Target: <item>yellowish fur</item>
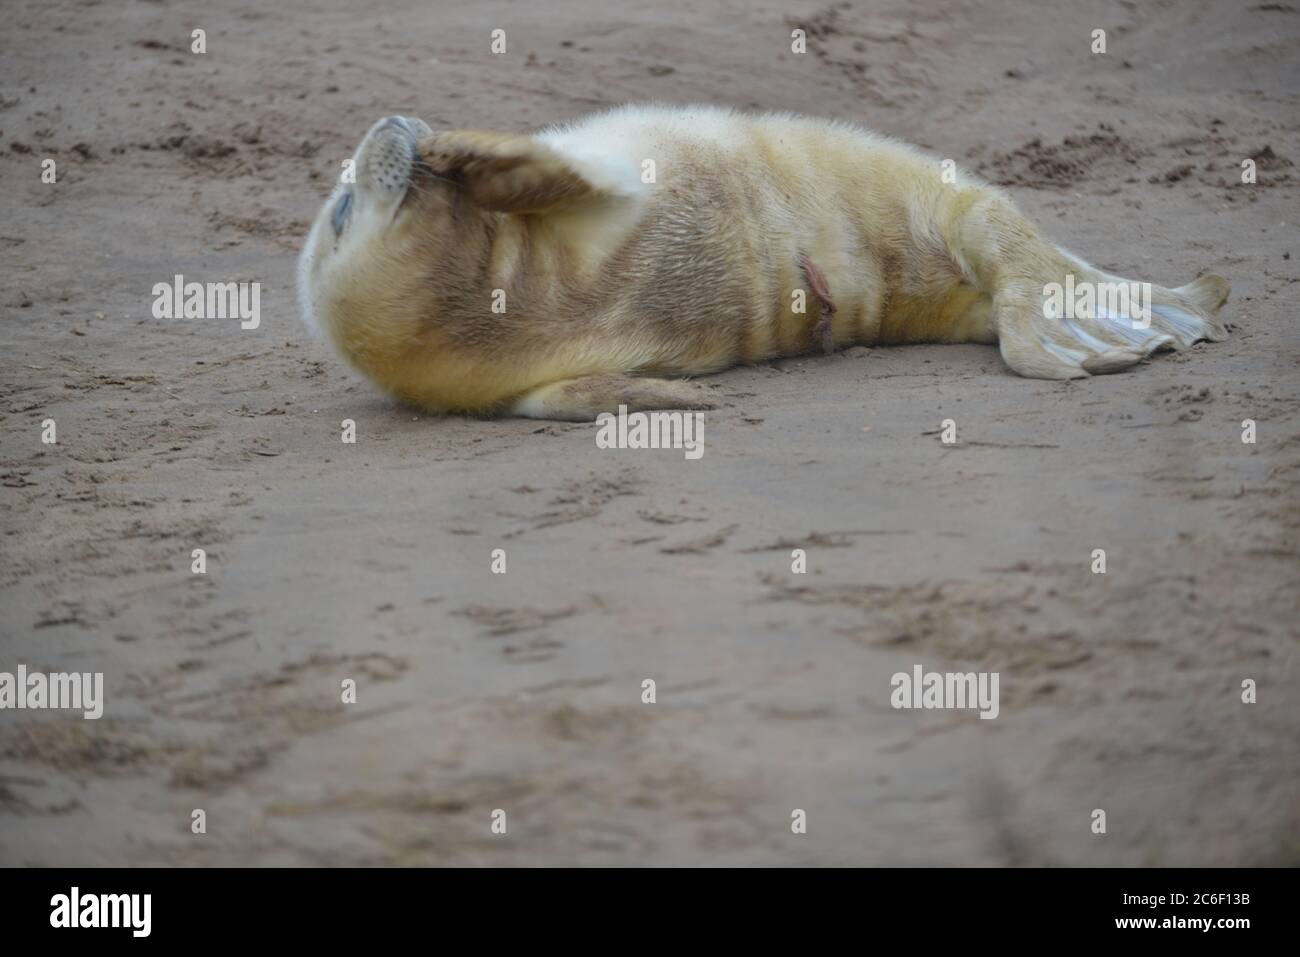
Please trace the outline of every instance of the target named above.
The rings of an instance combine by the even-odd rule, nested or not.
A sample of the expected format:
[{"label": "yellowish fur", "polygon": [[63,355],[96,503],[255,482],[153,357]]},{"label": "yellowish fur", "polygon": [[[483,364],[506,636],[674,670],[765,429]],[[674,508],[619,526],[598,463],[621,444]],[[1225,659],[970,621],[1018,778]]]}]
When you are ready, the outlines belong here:
[{"label": "yellowish fur", "polygon": [[[1211,276],[1179,289],[1151,288],[1156,311],[1149,330],[1135,330],[1131,316],[1087,317],[1068,324],[1043,314],[1045,283],[1115,281],[1044,240],[999,190],[905,146],[849,125],[784,115],[750,116],[714,108],[627,107],[529,137],[469,130],[434,133],[418,121],[391,117],[376,124],[356,151],[356,184],[340,184],[313,226],[300,261],[299,290],[304,316],[380,388],[405,401],[433,409],[584,419],[623,403],[639,409],[706,405],[692,388],[648,377],[709,374],[732,365],[858,343],[998,342],[1008,364],[1023,375],[1064,378],[1123,369],[1156,349],[1225,335],[1215,316],[1227,295],[1227,282]],[[818,296],[812,271],[819,271],[829,296]],[[828,339],[817,329],[833,304]]]}]

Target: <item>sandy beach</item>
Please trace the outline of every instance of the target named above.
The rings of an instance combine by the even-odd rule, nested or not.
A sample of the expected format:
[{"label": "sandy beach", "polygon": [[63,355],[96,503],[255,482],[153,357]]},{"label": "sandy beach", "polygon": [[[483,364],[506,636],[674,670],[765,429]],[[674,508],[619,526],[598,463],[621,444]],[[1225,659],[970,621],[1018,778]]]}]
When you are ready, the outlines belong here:
[{"label": "sandy beach", "polygon": [[[0,865],[1293,865],[1300,860],[1300,232],[1300,7],[1291,3],[959,0],[560,2],[14,2],[0,41],[0,172],[6,185],[0,250],[0,669],[103,673],[104,716],[0,709]],[[417,115],[433,126],[527,131],[620,103],[653,100],[841,117],[916,144],[1002,185],[1050,237],[1112,272],[1175,287],[1209,271],[1232,280],[1228,340],[1158,357],[1124,374],[1063,383],[1019,378],[985,345],[860,348],[743,368],[698,380],[714,396],[703,453],[597,449],[594,425],[430,415],[383,398],[303,328],[295,300],[295,257],[312,218],[363,132],[383,114]],[[889,677],[915,667],[1000,674],[1000,714],[894,709]],[[174,277],[261,283],[261,321],[154,318],[151,288]]]}]

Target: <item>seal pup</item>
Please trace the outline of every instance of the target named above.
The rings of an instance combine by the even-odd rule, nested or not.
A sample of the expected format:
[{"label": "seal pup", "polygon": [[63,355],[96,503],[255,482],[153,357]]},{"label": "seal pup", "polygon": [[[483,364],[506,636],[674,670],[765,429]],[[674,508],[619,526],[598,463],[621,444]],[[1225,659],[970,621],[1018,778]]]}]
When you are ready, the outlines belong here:
[{"label": "seal pup", "polygon": [[[714,107],[629,106],[529,135],[467,130],[433,131],[420,120],[391,115],[372,126],[354,155],[355,182],[338,184],[312,226],[298,264],[300,309],[354,367],[395,398],[432,410],[591,421],[602,411],[709,408],[704,391],[682,379],[745,363],[856,344],[996,342],[1008,367],[1024,376],[1059,380],[1120,371],[1159,350],[1227,337],[1217,316],[1230,291],[1225,279],[1209,275],[1177,288],[1134,283],[1106,273],[1046,240],[999,189],[908,146],[849,124],[781,114],[751,115]],[[1147,291],[1146,300],[1095,295],[1087,309],[1048,295],[1048,290],[1109,288]]]}]

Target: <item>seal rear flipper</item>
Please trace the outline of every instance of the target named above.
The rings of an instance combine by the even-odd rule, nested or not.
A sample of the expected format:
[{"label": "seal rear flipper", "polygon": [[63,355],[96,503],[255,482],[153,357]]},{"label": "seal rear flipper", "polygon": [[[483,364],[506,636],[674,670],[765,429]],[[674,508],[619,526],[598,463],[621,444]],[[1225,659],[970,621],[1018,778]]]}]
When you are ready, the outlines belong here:
[{"label": "seal rear flipper", "polygon": [[1229,293],[1228,281],[1211,275],[1174,289],[1111,275],[1043,239],[1035,228],[1009,201],[997,194],[968,190],[955,192],[945,211],[949,218],[941,229],[948,243],[950,260],[964,281],[990,297],[993,309],[993,324],[1005,362],[1016,372],[1029,377],[1064,379],[1120,371],[1163,348],[1182,348],[1202,339],[1221,340],[1228,333],[1217,316]]},{"label": "seal rear flipper", "polygon": [[1073,343],[1058,330],[1048,325],[1040,314],[1036,316],[1032,305],[1004,305],[996,308],[998,346],[1005,363],[1015,372],[1026,377],[1048,379],[1067,379],[1088,377],[1092,373],[1084,367],[1084,363],[1093,353],[1077,343]]},{"label": "seal rear flipper", "polygon": [[[1194,321],[1190,330],[1194,337],[1193,341],[1200,339],[1217,342],[1227,338],[1227,329],[1218,317],[1230,294],[1231,285],[1225,278],[1212,274],[1208,274],[1169,292],[1190,306]],[[1152,308],[1157,318],[1162,318],[1162,304],[1158,303]]]},{"label": "seal rear flipper", "polygon": [[1038,300],[1026,287],[1016,286],[995,299],[996,328],[1003,358],[1014,371],[1029,377],[1059,379],[1122,371],[1163,349],[1183,349],[1200,340],[1220,341],[1228,335],[1217,315],[1228,295],[1230,285],[1218,276],[1207,276],[1175,289],[1125,280],[1090,269],[1071,273],[1069,289],[1082,288],[1086,282],[1094,290],[1133,290],[1135,297],[1096,294],[1095,301],[1076,311],[1072,302],[1054,306],[1046,295]]},{"label": "seal rear flipper", "polygon": [[682,381],[638,377],[631,375],[610,374],[589,376],[558,381],[532,390],[519,397],[511,406],[511,413],[522,417],[571,421],[594,421],[601,412],[616,414],[623,405],[627,412],[712,409],[716,407],[701,388]]}]

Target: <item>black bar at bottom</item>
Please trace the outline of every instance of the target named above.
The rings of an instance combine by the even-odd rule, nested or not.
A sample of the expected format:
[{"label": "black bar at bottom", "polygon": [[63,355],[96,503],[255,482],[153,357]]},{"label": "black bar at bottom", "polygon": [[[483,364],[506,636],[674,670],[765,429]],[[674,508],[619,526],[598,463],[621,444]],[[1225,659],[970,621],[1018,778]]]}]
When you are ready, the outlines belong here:
[{"label": "black bar at bottom", "polygon": [[299,947],[363,942],[369,946],[409,943],[414,934],[430,947],[499,944],[503,936],[528,937],[536,947],[584,941],[604,949],[637,939],[669,946],[684,939],[725,936],[733,946],[745,939],[802,938],[803,944],[847,935],[860,943],[920,934],[927,945],[945,942],[1121,940],[1187,942],[1197,938],[1223,945],[1279,938],[1292,920],[1297,872],[1283,869],[1013,870],[638,870],[549,872],[530,870],[258,870],[1,869],[3,931],[6,944],[38,938],[51,941],[76,935],[77,944],[165,942],[207,945],[285,941]]}]

